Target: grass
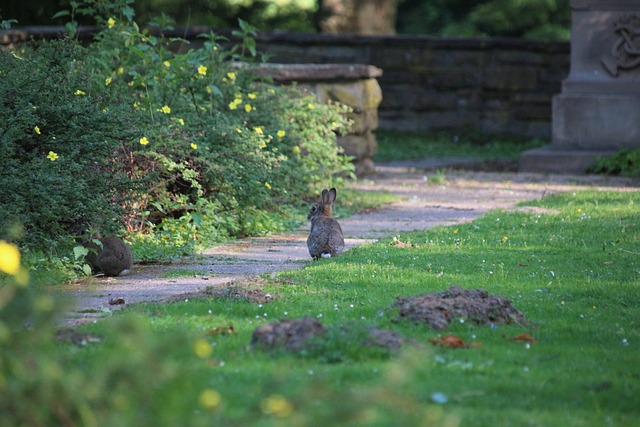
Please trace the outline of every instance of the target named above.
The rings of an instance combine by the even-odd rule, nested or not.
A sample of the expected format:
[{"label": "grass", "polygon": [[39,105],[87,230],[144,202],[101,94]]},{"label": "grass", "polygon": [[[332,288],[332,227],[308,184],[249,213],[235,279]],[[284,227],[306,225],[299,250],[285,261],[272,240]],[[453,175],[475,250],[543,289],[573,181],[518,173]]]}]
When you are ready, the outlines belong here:
[{"label": "grass", "polygon": [[[101,415],[113,424],[124,416],[130,425],[172,424],[178,420],[183,425],[275,426],[356,425],[514,426],[527,425],[575,426],[640,425],[640,358],[640,225],[640,193],[587,191],[553,196],[527,204],[550,210],[544,214],[493,211],[472,223],[398,236],[413,247],[394,247],[392,238],[351,250],[339,258],[317,261],[300,270],[280,273],[260,281],[261,290],[281,296],[266,305],[230,299],[207,299],[131,306],[109,319],[82,328],[103,337],[102,343],[80,347],[65,344],[59,351],[66,364],[106,387],[105,400],[115,406]],[[529,321],[528,325],[484,326],[458,321],[440,332],[399,319],[392,305],[397,297],[441,291],[453,284],[472,289],[481,288],[510,299]],[[297,354],[252,349],[249,345],[254,328],[269,322],[311,316],[334,330],[312,350]],[[398,353],[362,346],[359,332],[370,326],[391,329],[414,341]],[[428,344],[428,339],[451,333],[480,346],[462,349],[445,349]],[[535,338],[535,343],[514,342],[511,338],[524,332]]]},{"label": "grass", "polygon": [[518,159],[523,151],[544,145],[549,142],[539,139],[526,139],[522,137],[491,135],[468,130],[457,133],[438,131],[412,132],[404,132],[377,130],[376,135],[378,150],[374,160],[379,162],[384,161],[396,161],[421,159],[431,157],[457,157],[470,158],[478,160],[509,160],[514,161]]}]

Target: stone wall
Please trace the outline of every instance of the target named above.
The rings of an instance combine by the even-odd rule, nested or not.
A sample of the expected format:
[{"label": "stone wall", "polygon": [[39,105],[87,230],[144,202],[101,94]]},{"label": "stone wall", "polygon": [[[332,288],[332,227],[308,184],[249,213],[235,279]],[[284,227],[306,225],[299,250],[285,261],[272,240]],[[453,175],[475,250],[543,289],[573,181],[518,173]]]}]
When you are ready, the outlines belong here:
[{"label": "stone wall", "polygon": [[[380,129],[423,130],[452,129],[472,127],[482,131],[548,138],[551,134],[551,107],[553,95],[561,92],[562,81],[569,73],[570,53],[569,42],[544,42],[495,38],[471,39],[424,36],[368,36],[266,32],[257,35],[258,49],[270,55],[270,61],[274,63],[315,63],[370,64],[382,69],[384,74],[378,78],[383,98],[378,110]],[[196,35],[209,32],[210,28],[194,27],[188,30],[178,29],[172,35],[189,39],[188,48],[198,47],[203,42]],[[54,34],[52,29],[32,28],[29,32],[45,38],[47,33]],[[230,36],[228,32],[216,31],[220,34]]]},{"label": "stone wall", "polygon": [[384,129],[423,130],[451,129],[470,127],[489,132],[548,138],[551,132],[551,104],[553,95],[561,91],[561,82],[569,72],[569,42],[540,42],[510,39],[447,39],[425,36],[360,36],[275,33],[262,33],[258,39],[258,49],[270,55],[270,61],[281,63],[336,63],[371,64],[385,71],[378,81],[382,89],[383,98],[379,108],[379,128]]}]

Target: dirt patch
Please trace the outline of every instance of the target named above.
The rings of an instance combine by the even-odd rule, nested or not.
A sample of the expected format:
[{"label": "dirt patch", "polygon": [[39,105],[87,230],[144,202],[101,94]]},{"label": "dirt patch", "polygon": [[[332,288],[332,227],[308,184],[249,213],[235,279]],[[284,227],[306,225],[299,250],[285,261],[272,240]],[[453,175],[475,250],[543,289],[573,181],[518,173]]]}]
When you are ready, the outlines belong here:
[{"label": "dirt patch", "polygon": [[209,287],[201,291],[187,293],[173,296],[164,301],[169,302],[183,301],[186,299],[225,299],[248,302],[258,304],[264,304],[272,301],[281,296],[277,293],[268,293],[259,288],[267,281],[261,278],[256,277],[249,280],[245,280],[233,282],[223,287]]},{"label": "dirt patch", "polygon": [[390,350],[398,350],[406,340],[394,331],[369,327],[363,327],[357,324],[339,326],[333,329],[329,329],[316,319],[311,317],[305,317],[297,320],[283,320],[259,326],[253,333],[250,347],[271,350],[284,350],[292,352],[299,352],[310,349],[314,346],[318,346],[318,342],[311,339],[330,335],[332,340],[340,339],[341,343],[333,343],[339,346],[372,347]]},{"label": "dirt patch", "polygon": [[285,349],[289,351],[298,352],[304,349],[309,339],[323,335],[326,331],[325,327],[316,319],[309,317],[295,320],[284,320],[263,325],[255,329],[252,335],[251,347],[257,347],[265,349]]},{"label": "dirt patch", "polygon": [[491,295],[486,290],[466,290],[453,285],[450,289],[442,292],[398,299],[395,304],[399,310],[399,316],[417,323],[425,323],[434,329],[443,329],[456,319],[463,319],[479,324],[488,325],[516,323],[525,324],[526,320],[523,314],[512,306],[511,301],[502,297]]}]

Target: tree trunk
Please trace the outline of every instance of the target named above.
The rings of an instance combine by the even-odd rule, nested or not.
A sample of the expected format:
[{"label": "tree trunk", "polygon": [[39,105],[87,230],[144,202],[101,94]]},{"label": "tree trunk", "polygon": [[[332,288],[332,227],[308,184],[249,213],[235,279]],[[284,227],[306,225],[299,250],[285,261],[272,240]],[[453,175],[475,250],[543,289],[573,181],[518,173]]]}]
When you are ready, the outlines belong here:
[{"label": "tree trunk", "polygon": [[347,33],[367,35],[395,35],[395,26],[397,7],[397,0],[319,0],[318,25],[321,32],[328,33]]}]

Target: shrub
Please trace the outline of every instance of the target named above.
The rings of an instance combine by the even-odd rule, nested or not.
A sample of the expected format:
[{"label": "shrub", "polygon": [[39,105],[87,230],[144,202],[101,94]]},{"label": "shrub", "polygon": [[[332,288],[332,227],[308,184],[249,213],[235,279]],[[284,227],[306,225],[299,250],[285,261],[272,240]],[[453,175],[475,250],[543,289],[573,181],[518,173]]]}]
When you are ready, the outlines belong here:
[{"label": "shrub", "polygon": [[16,237],[12,230],[18,222],[24,227],[24,243],[33,247],[47,248],[81,224],[94,224],[108,230],[114,230],[121,211],[120,203],[128,197],[134,186],[133,182],[120,172],[119,158],[138,127],[125,108],[109,103],[106,98],[89,90],[89,77],[79,62],[86,54],[85,49],[63,41],[38,44],[32,51],[21,54],[0,52],[0,179],[0,210],[3,214],[0,220],[0,237]]},{"label": "shrub", "polygon": [[607,157],[601,158],[596,161],[595,165],[590,168],[589,172],[600,174],[617,175],[635,177],[640,177],[640,149],[630,150],[632,149],[623,149],[613,155]]},{"label": "shrub", "polygon": [[[250,67],[237,64],[261,59],[255,48],[255,29],[242,20],[236,34],[242,43],[226,51],[215,34],[204,35],[204,47],[184,52],[185,41],[165,37],[162,32],[172,24],[165,17],[149,24],[156,30],[141,29],[133,20],[132,0],[73,2],[71,11],[56,14],[72,18],[66,26],[70,40],[77,32],[76,16],[87,15],[104,27],[86,49],[66,41],[40,45],[22,59],[10,54],[3,55],[0,95],[7,94],[0,111],[12,119],[4,122],[1,161],[8,178],[0,196],[10,220],[24,223],[26,244],[42,247],[73,232],[77,224],[90,225],[105,233],[121,226],[145,245],[154,244],[180,255],[230,236],[260,234],[280,228],[282,221],[274,220],[273,213],[285,213],[309,196],[311,189],[352,175],[353,166],[336,143],[336,134],[348,129],[347,107],[319,104],[315,97],[293,88],[276,87],[252,72]],[[146,250],[145,261],[165,250]]]}]

